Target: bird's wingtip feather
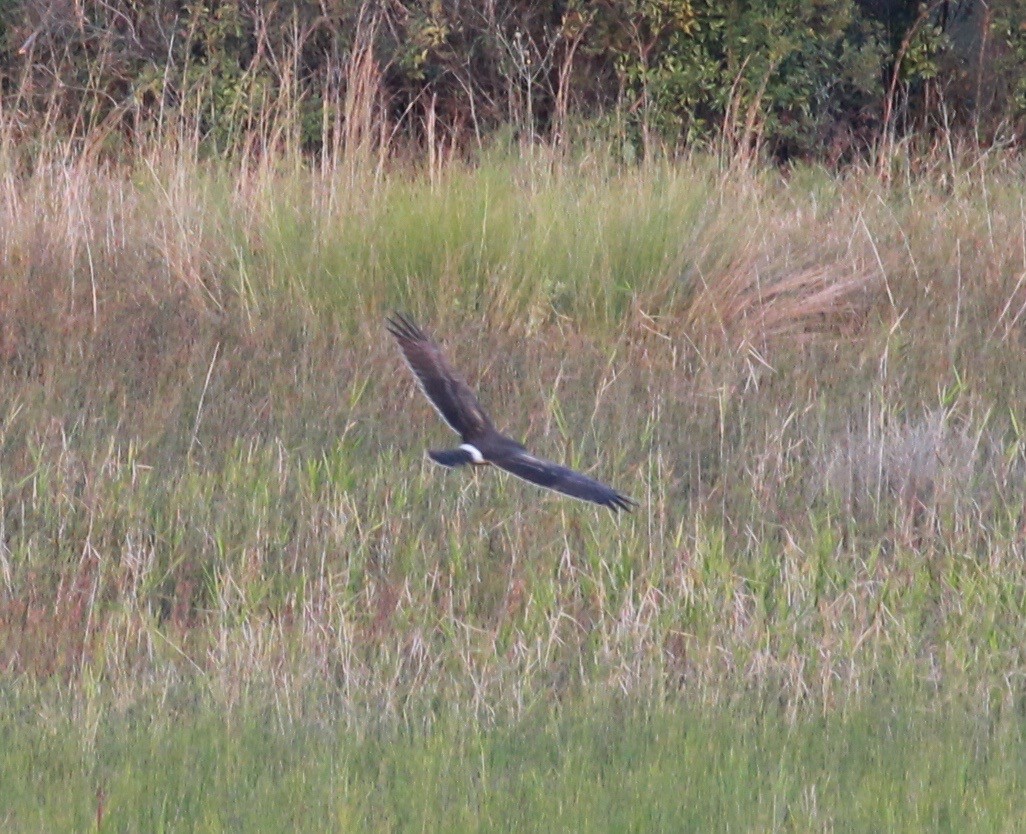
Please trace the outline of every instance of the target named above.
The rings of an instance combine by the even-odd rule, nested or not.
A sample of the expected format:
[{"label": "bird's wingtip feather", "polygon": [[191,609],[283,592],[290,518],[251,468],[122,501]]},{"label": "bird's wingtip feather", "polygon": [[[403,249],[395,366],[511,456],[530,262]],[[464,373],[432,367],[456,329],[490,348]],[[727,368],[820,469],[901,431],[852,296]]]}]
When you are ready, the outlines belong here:
[{"label": "bird's wingtip feather", "polygon": [[390,316],[386,317],[386,328],[396,339],[417,341],[427,339],[424,331],[415,323],[411,317],[404,313],[399,311],[393,311]]}]

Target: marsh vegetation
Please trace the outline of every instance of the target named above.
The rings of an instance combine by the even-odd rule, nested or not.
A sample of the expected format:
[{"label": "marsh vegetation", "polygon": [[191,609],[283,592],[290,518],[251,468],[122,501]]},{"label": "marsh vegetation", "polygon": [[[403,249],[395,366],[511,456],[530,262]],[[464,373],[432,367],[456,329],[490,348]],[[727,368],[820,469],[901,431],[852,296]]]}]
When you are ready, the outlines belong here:
[{"label": "marsh vegetation", "polygon": [[[685,714],[693,724],[736,703],[772,704],[773,722],[841,721],[883,691],[914,692],[900,703],[1004,723],[1021,708],[1026,618],[1023,563],[1024,231],[1018,162],[1006,159],[909,161],[896,183],[883,186],[873,172],[729,170],[701,158],[622,169],[594,150],[573,158],[496,156],[441,171],[311,168],[275,158],[247,164],[205,162],[159,145],[124,167],[45,157],[28,171],[8,163],[1,187],[2,310],[3,664],[13,717],[7,732],[37,734],[52,710],[84,745],[105,722],[188,709],[190,691],[230,724],[236,710],[266,709],[268,733],[331,714],[335,733],[458,720],[489,728],[608,696]],[[501,423],[548,455],[599,471],[642,501],[638,512],[619,519],[492,472],[463,478],[429,465],[422,450],[447,432],[408,379],[381,320],[391,308],[411,310],[433,327]]]},{"label": "marsh vegetation", "polygon": [[[1026,218],[1021,157],[999,143],[983,148],[952,131],[886,142],[840,169],[812,161],[770,165],[753,145],[671,148],[652,142],[639,160],[596,131],[558,144],[500,131],[470,149],[425,132],[422,157],[394,138],[374,92],[324,108],[324,140],[313,154],[301,138],[299,111],[273,111],[222,154],[197,113],[171,112],[133,132],[112,120],[67,132],[57,97],[50,129],[0,109],[0,732],[4,830],[113,829],[687,828],[1016,827],[1021,796],[1026,625]],[[532,450],[614,483],[641,506],[618,517],[496,473],[447,472],[430,464],[422,450],[452,439],[409,378],[383,323],[392,310],[406,311],[437,335],[503,431],[529,441]]]}]

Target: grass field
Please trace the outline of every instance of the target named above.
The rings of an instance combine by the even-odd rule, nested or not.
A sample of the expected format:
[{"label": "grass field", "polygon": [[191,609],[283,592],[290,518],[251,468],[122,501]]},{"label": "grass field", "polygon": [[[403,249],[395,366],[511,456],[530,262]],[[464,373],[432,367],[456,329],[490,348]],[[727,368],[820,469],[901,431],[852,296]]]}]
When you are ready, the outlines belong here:
[{"label": "grass field", "polygon": [[[414,827],[523,828],[828,828],[835,825],[1014,828],[1020,791],[1026,628],[1026,413],[1026,235],[1019,161],[994,155],[897,160],[889,184],[869,172],[733,170],[701,158],[620,168],[598,150],[565,157],[487,154],[475,165],[300,164],[286,159],[214,163],[162,143],[120,163],[56,154],[26,166],[12,147],[0,149],[0,660],[4,676],[4,784],[18,784],[5,829],[87,829],[102,803],[105,829]],[[453,440],[415,388],[382,324],[391,309],[404,309],[438,335],[499,423],[539,454],[579,467],[639,500],[638,512],[624,517],[551,495],[496,472],[445,472],[426,461],[423,449]]]},{"label": "grass field", "polygon": [[115,718],[41,714],[9,700],[0,728],[6,746],[0,769],[4,790],[4,830],[288,831],[479,831],[674,831],[691,830],[764,831],[853,830],[1008,831],[1021,828],[1021,796],[1026,783],[1022,714],[981,717],[972,710],[932,710],[919,703],[870,702],[852,710],[782,722],[777,707],[753,701],[699,708],[681,703],[640,705],[609,698],[570,709],[531,711],[512,722],[493,725],[443,718],[429,725],[362,725],[358,730],[326,712],[298,719],[280,706],[236,710],[229,719],[215,705],[149,703]]}]

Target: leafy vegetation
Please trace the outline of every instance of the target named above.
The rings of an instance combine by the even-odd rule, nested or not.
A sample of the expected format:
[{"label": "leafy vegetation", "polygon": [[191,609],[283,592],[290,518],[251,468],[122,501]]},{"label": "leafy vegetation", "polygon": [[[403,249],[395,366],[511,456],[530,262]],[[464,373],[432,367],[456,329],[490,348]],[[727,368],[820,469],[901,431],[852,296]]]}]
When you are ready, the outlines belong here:
[{"label": "leafy vegetation", "polygon": [[[166,128],[185,116],[204,138],[209,153],[293,143],[314,152],[363,132],[368,114],[376,113],[392,143],[446,153],[479,149],[494,135],[512,130],[526,144],[541,136],[558,144],[583,134],[617,140],[627,159],[666,148],[725,146],[732,154],[768,151],[777,159],[818,159],[832,164],[865,159],[893,137],[955,129],[978,142],[1008,142],[1023,115],[1022,4],[950,0],[921,3],[904,0],[763,0],[757,3],[723,3],[706,0],[617,0],[487,4],[409,0],[385,4],[366,0],[262,2],[82,2],[69,9],[35,0],[10,0],[0,6],[0,72],[6,105],[29,135],[56,123],[82,137],[98,127],[114,154],[124,138]],[[293,132],[276,134],[286,112]]]}]

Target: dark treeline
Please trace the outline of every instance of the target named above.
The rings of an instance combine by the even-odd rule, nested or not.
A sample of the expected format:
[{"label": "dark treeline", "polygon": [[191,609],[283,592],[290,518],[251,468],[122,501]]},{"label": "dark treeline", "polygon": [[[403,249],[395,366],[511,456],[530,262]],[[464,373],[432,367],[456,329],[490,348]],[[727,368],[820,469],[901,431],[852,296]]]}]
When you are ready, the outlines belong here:
[{"label": "dark treeline", "polygon": [[983,143],[1014,140],[1026,109],[1026,0],[750,0],[563,0],[557,3],[516,0],[224,0],[0,0],[0,74],[5,122],[25,136],[46,126],[80,138],[102,127],[113,140],[189,121],[206,147],[226,151],[254,137],[286,139],[311,152],[331,143],[370,141],[458,149],[484,142],[497,131],[556,143],[579,134],[620,137],[626,153],[720,142],[735,150],[765,152],[778,159],[815,158],[834,163],[863,156],[885,138],[953,131]]}]

